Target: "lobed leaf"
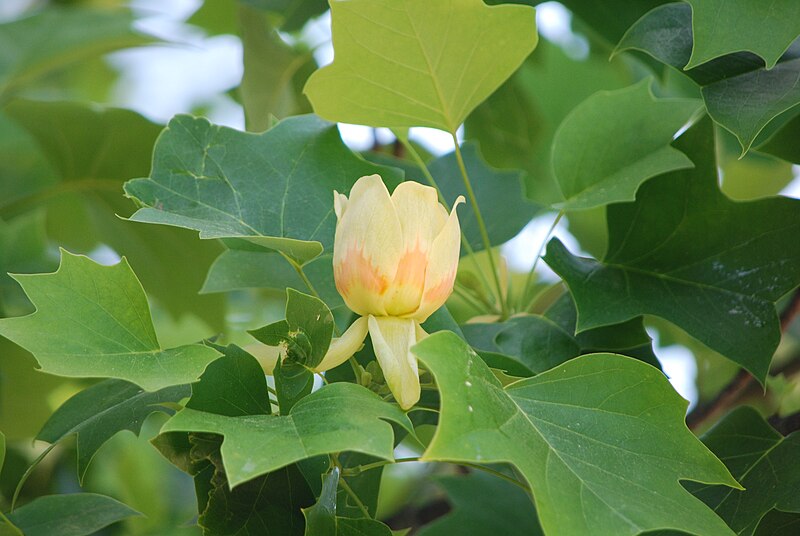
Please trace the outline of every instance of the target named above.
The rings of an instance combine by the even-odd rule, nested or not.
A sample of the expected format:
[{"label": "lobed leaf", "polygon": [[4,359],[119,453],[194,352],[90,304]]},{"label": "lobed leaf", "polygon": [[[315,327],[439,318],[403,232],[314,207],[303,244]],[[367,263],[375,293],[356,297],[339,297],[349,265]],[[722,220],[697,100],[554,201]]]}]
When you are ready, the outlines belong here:
[{"label": "lobed leaf", "polygon": [[149,391],[195,381],[209,363],[220,355],[210,347],[199,345],[188,345],[163,350],[157,340],[144,290],[125,259],[113,266],[102,266],[85,257],[74,255],[62,250],[61,264],[54,274],[14,275],[36,307],[36,312],[28,316],[0,319],[0,333],[32,353],[45,372],[67,377],[109,377],[133,382]]},{"label": "lobed leaf", "polygon": [[393,432],[387,420],[411,431],[411,422],[397,406],[382,401],[377,395],[358,385],[347,383],[334,383],[326,386],[302,399],[294,405],[288,415],[278,416],[263,415],[231,417],[185,409],[174,416],[162,427],[162,432],[187,431],[219,434],[225,437],[221,452],[228,480],[232,487],[300,460],[319,455],[343,451],[356,451],[389,460],[393,459]]},{"label": "lobed leaf", "polygon": [[534,8],[516,5],[487,6],[480,0],[453,0],[449,2],[432,2],[425,0],[333,0],[331,4],[334,62],[316,72],[310,77],[305,90],[317,114],[329,120],[395,128],[419,126],[431,127],[454,133],[474,108],[496,90],[520,65],[536,46],[537,38]]},{"label": "lobed leaf", "polygon": [[651,180],[641,188],[634,203],[614,205],[608,209],[609,247],[603,262],[572,256],[556,238],[550,242],[544,259],[566,282],[578,308],[578,331],[625,321],[643,314],[652,314],[668,320],[705,344],[741,365],[763,382],[781,333],[774,302],[800,283],[800,242],[794,239],[800,229],[800,201],[779,197],[746,202],[733,202],[718,190],[712,126],[707,119],[688,131],[676,143],[696,164],[693,170],[676,172]]},{"label": "lobed leaf", "polygon": [[51,536],[55,534],[62,536],[88,536],[113,523],[141,514],[110,497],[91,493],[66,494],[42,496],[16,509],[6,516],[26,536]]},{"label": "lobed leaf", "polygon": [[125,184],[125,192],[144,206],[130,218],[134,221],[164,224],[198,230],[201,238],[237,238],[265,248],[277,250],[301,264],[332,248],[335,223],[332,190],[347,194],[358,177],[378,173],[388,182],[398,179],[393,170],[372,165],[355,156],[341,141],[336,126],[312,116],[299,116],[286,119],[265,133],[256,135],[214,125],[204,119],[178,116],[172,119],[157,141],[154,151],[152,172],[149,178],[132,180]]},{"label": "lobed leaf", "polygon": [[594,354],[576,358],[546,373],[510,384],[505,389],[478,356],[453,333],[434,334],[417,344],[412,350],[435,377],[442,397],[439,425],[431,443],[423,456],[424,460],[480,463],[511,462],[530,484],[543,532],[562,535],[605,534],[622,535],[667,528],[703,535],[732,535],[732,531],[706,506],[680,486],[679,478],[738,487],[726,467],[693,436],[684,423],[686,402],[678,396],[660,371],[636,360],[612,354]]}]

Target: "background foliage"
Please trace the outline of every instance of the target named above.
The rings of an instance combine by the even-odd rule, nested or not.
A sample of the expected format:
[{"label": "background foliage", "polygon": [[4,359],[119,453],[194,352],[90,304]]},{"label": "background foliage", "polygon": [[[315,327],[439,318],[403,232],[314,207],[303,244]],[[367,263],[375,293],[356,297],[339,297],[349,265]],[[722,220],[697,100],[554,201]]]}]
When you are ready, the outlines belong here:
[{"label": "background foliage", "polygon": [[[797,172],[800,156],[800,3],[777,0],[768,8],[750,0],[565,0],[557,2],[452,0],[301,0],[199,0],[167,31],[152,21],[147,6],[112,0],[43,0],[0,5],[0,55],[0,534],[289,534],[308,535],[475,534],[795,534],[800,526],[800,239]],[[390,190],[405,179],[436,185],[447,207],[461,194],[462,256],[454,295],[423,327],[431,336],[413,348],[423,370],[421,403],[405,414],[393,401],[369,345],[321,381],[308,371],[353,319],[333,286],[333,190],[347,193],[359,176],[380,173]],[[212,64],[194,64],[206,97],[171,108],[168,118],[124,107],[130,76],[124,53],[191,49],[223,38],[235,41],[242,74],[226,86]],[[676,345],[696,364],[696,398],[689,409],[660,368]],[[246,346],[254,342],[285,339],[292,351],[269,380]],[[157,96],[171,92],[167,75],[143,80]],[[234,126],[219,124],[220,102],[233,112]],[[520,269],[512,259],[521,253],[542,260]],[[525,241],[532,229],[552,226],[547,236]]]}]

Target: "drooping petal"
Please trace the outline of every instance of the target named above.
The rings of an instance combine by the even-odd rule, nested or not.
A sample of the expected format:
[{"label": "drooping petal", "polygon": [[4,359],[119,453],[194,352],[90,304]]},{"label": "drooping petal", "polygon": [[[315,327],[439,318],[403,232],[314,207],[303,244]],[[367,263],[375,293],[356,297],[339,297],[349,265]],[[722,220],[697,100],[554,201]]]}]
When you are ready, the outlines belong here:
[{"label": "drooping petal", "polygon": [[365,339],[368,331],[368,321],[366,317],[360,317],[338,338],[332,340],[328,351],[323,359],[313,370],[319,372],[331,369],[343,363],[359,350]]},{"label": "drooping petal", "polygon": [[264,371],[265,375],[272,375],[277,362],[282,356],[283,349],[280,347],[267,345],[259,343],[255,343],[245,346],[243,349],[254,357],[259,363]]},{"label": "drooping petal", "polygon": [[421,391],[416,357],[410,352],[410,348],[416,343],[416,322],[411,319],[404,319],[393,317],[379,317],[369,316],[369,329],[376,357],[391,391],[401,408],[408,409],[419,400]]},{"label": "drooping petal", "polygon": [[460,251],[460,227],[456,211],[457,206],[465,201],[463,196],[459,196],[455,203],[447,220],[439,235],[435,238],[429,255],[424,288],[419,308],[410,316],[422,323],[434,312],[443,305],[452,292],[453,286],[455,280]]},{"label": "drooping petal", "polygon": [[436,189],[412,181],[408,181],[399,185],[394,191],[391,197],[401,225],[404,251],[397,265],[397,270],[386,294],[384,303],[387,314],[391,316],[401,316],[414,312],[419,306],[425,282],[425,275],[428,263],[428,256],[434,240],[441,230],[447,219],[446,211],[438,202]]},{"label": "drooping petal", "polygon": [[396,271],[397,264],[403,253],[402,238],[402,229],[387,189],[378,175],[361,177],[354,185],[346,202],[336,195],[335,206],[340,216],[336,229],[333,261],[335,282],[339,292],[350,309],[361,315],[371,314],[386,315],[383,298]]}]

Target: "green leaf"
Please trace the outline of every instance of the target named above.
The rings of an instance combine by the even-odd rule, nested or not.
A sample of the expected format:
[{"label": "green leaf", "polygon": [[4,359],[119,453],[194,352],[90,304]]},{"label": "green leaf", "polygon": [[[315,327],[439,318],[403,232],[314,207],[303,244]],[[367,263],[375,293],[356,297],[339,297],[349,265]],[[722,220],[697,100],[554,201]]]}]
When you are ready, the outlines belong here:
[{"label": "green leaf", "polygon": [[303,520],[301,509],[313,504],[314,498],[304,481],[302,476],[295,466],[286,467],[251,481],[230,489],[220,466],[215,468],[214,487],[209,495],[207,505],[197,522],[203,529],[204,536],[228,535],[243,536],[254,534],[271,534],[291,536],[303,536]]},{"label": "green leaf", "polygon": [[800,530],[800,515],[781,512],[777,510],[773,510],[763,518],[755,532],[755,536],[795,536]]},{"label": "green leaf", "polygon": [[764,60],[767,69],[772,69],[783,54],[800,34],[800,4],[793,0],[777,0],[770,2],[769,6],[748,0],[686,0],[691,7],[694,42],[691,56],[685,68],[690,69],[715,58],[736,52],[749,51],[759,56]]},{"label": "green leaf", "polygon": [[[231,249],[223,252],[212,264],[201,292],[212,293],[249,288],[265,288],[283,291],[288,288],[299,290],[308,290],[307,286],[290,264],[276,252]],[[335,286],[333,274],[332,255],[324,254],[308,262],[303,266],[303,270],[324,302],[331,308],[342,307],[344,303]]]},{"label": "green leaf", "polygon": [[36,312],[28,316],[0,319],[0,334],[32,352],[45,372],[68,377],[108,377],[131,381],[149,391],[195,381],[209,363],[220,355],[215,350],[199,344],[161,350],[153,327],[147,302],[141,285],[125,260],[114,266],[102,266],[85,257],[73,255],[63,250],[61,262],[57,273],[14,276],[37,308]]},{"label": "green leaf", "polygon": [[427,460],[481,463],[510,462],[519,470],[531,487],[543,532],[562,535],[606,534],[631,535],[654,529],[669,528],[704,535],[733,535],[729,528],[707,507],[681,487],[679,479],[738,486],[725,467],[688,431],[683,420],[687,403],[672,389],[662,372],[636,360],[612,354],[595,354],[577,358],[546,373],[513,383],[505,389],[473,351],[453,333],[434,334],[417,344],[412,350],[435,377],[442,397],[440,420],[434,439],[422,457]]},{"label": "green leaf", "polygon": [[643,15],[652,9],[666,2],[668,0],[564,0],[560,2],[590,27],[595,34],[605,40],[607,44],[612,46],[618,42],[628,28]]},{"label": "green leaf", "polygon": [[141,514],[110,497],[91,493],[75,493],[73,494],[52,495],[40,497],[16,509],[8,515],[9,520],[20,529],[25,536],[51,536],[57,534],[61,536],[88,536],[105,527],[121,520]]},{"label": "green leaf", "polygon": [[552,147],[553,168],[564,202],[554,206],[566,210],[587,209],[616,202],[633,200],[640,185],[647,179],[670,171],[692,167],[691,161],[682,153],[670,145],[675,133],[699,111],[700,103],[693,99],[656,99],[651,92],[649,79],[620,90],[597,93],[576,107],[564,120],[556,132]]},{"label": "green leaf", "polygon": [[266,379],[262,368],[256,359],[236,345],[231,344],[226,347],[211,345],[224,355],[209,364],[199,381],[192,386],[191,399],[187,402],[186,407],[196,410],[225,416],[266,415],[271,413]]},{"label": "green leaf", "polygon": [[225,305],[220,297],[196,295],[210,264],[221,248],[210,241],[201,242],[189,231],[129,223],[118,218],[132,214],[133,204],[124,198],[122,186],[125,180],[149,173],[153,146],[162,127],[131,111],[66,102],[47,102],[14,100],[7,108],[8,113],[34,137],[42,151],[35,157],[52,162],[52,170],[41,174],[47,179],[36,190],[23,192],[23,198],[8,208],[17,210],[43,205],[47,213],[49,236],[62,246],[87,254],[103,243],[126,257],[150,294],[175,317],[191,311],[213,327],[222,327]]},{"label": "green leaf", "polygon": [[763,144],[757,147],[758,151],[770,154],[778,157],[782,159],[796,164],[800,164],[800,147],[797,142],[800,137],[800,114],[798,114],[773,135]]},{"label": "green leaf", "polygon": [[5,436],[1,431],[0,433],[0,470],[1,472],[4,462],[5,458],[6,444]]},{"label": "green leaf", "polygon": [[520,65],[536,46],[537,38],[534,8],[516,5],[487,6],[480,0],[455,0],[451,2],[432,2],[425,0],[335,0],[331,2],[334,62],[316,72],[310,77],[305,90],[317,114],[329,120],[395,128],[418,126],[432,127],[454,133],[474,108],[495,91]]},{"label": "green leaf", "polygon": [[285,345],[287,350],[286,360],[297,363],[308,368],[314,368],[322,361],[328,351],[335,327],[333,317],[330,310],[322,301],[317,298],[289,288],[286,292],[287,296],[286,305],[285,320],[277,322],[249,332],[253,337],[267,345],[274,346]]},{"label": "green leaf", "polygon": [[518,315],[502,323],[489,323],[471,322],[461,327],[466,339],[490,367],[502,370],[514,376],[526,377],[543,372],[580,355],[599,352],[612,352],[636,358],[660,369],[659,363],[652,349],[652,342],[646,331],[641,317],[622,323],[588,330],[575,334],[577,312],[574,303],[568,294],[563,294],[543,315]]},{"label": "green leaf", "polygon": [[167,402],[177,402],[190,395],[191,391],[187,385],[168,387],[155,392],[144,391],[138,386],[125,381],[110,379],[96,384],[78,393],[65,402],[48,420],[35,439],[54,444],[73,434],[77,435],[78,469],[79,482],[83,480],[89,465],[95,454],[103,444],[120,431],[128,430],[138,435],[145,420],[152,412],[160,411],[171,415],[175,412],[162,405]]},{"label": "green leaf", "polygon": [[309,369],[295,361],[285,360],[279,359],[275,366],[273,375],[275,380],[275,385],[277,393],[277,400],[281,414],[286,415],[298,401],[310,394],[313,388],[314,380],[314,375]]},{"label": "green leaf", "polygon": [[526,534],[532,536],[543,535],[535,511],[527,492],[506,481],[479,471],[460,476],[444,476],[434,477],[434,481],[445,491],[453,509],[450,513],[423,527],[417,536],[447,536],[455,534],[468,534],[472,536],[495,536],[499,534]]},{"label": "green leaf", "polygon": [[23,214],[7,222],[0,219],[0,316],[10,316],[24,312],[28,312],[29,305],[20,288],[7,273],[13,272],[27,272],[45,270],[53,268],[53,263],[47,254],[47,239],[45,227],[45,213],[37,210]]},{"label": "green leaf", "polygon": [[79,8],[49,8],[31,16],[0,25],[0,50],[4,51],[0,57],[0,102],[6,100],[11,93],[17,91],[27,84],[55,70],[64,68],[75,62],[122,48],[142,45],[154,40],[132,29],[133,19],[128,11],[118,10]]},{"label": "green leaf", "polygon": [[222,456],[230,485],[234,486],[297,461],[318,455],[344,451],[356,451],[389,460],[393,459],[393,435],[391,426],[386,421],[394,422],[411,432],[411,423],[397,406],[382,401],[377,395],[358,385],[347,383],[334,383],[326,386],[299,401],[286,416],[272,416],[227,417],[185,409],[166,422],[161,432],[178,431],[208,432],[226,436],[222,448]]},{"label": "green leaf", "polygon": [[766,422],[754,408],[743,406],[731,412],[701,438],[708,448],[718,456],[742,485],[744,490],[733,490],[721,487],[691,487],[693,492],[716,511],[738,535],[751,536],[765,515],[774,509],[786,512],[800,513],[800,497],[797,492],[800,487],[800,467],[796,462],[800,456],[800,431],[783,437]]},{"label": "green leaf", "polygon": [[335,223],[333,208],[333,189],[346,194],[359,177],[377,173],[390,183],[398,177],[393,170],[372,165],[355,156],[342,142],[336,127],[313,116],[290,117],[263,134],[256,135],[210,124],[206,119],[178,116],[172,120],[156,142],[151,177],[127,182],[124,191],[144,206],[130,218],[135,221],[166,224],[198,230],[201,238],[239,238],[260,246],[280,251],[301,264],[332,248]]},{"label": "green leaf", "polygon": [[336,504],[337,492],[340,476],[340,468],[334,467],[323,479],[322,490],[317,502],[312,506],[303,510],[303,515],[306,521],[305,536],[337,536],[336,517]]},{"label": "green leaf", "polygon": [[733,202],[718,190],[713,137],[710,121],[704,120],[678,139],[675,144],[695,162],[695,169],[673,173],[650,181],[641,188],[634,203],[614,205],[608,209],[609,248],[603,262],[572,256],[557,239],[550,242],[545,260],[566,282],[578,308],[578,331],[621,322],[643,314],[656,315],[678,326],[703,343],[744,367],[762,381],[780,339],[779,324],[774,302],[800,283],[800,243],[795,238],[800,228],[800,201],[786,198],[771,198],[748,202]]},{"label": "green leaf", "polygon": [[391,536],[395,533],[388,527],[379,521],[367,518],[361,518],[355,519],[351,518],[337,517],[337,536]]},{"label": "green leaf", "polygon": [[285,44],[276,31],[270,24],[265,14],[245,6],[239,6],[239,15],[243,52],[244,72],[239,90],[241,94],[248,131],[258,132],[270,129],[272,119],[310,112],[310,105],[299,89],[305,81],[305,77],[301,76],[300,84],[295,84],[295,76],[301,75],[314,67],[313,57],[308,51],[302,52],[297,51]]},{"label": "green leaf", "polygon": [[712,60],[697,67],[684,71],[691,56],[693,43],[691,6],[681,2],[667,4],[651,11],[630,28],[617,46],[615,53],[627,50],[639,50],[685,74],[701,86],[701,92],[708,112],[715,121],[738,137],[743,153],[747,152],[765,126],[782,113],[800,104],[800,42],[791,46],[774,67],[768,70],[761,59],[748,52],[728,55]]}]

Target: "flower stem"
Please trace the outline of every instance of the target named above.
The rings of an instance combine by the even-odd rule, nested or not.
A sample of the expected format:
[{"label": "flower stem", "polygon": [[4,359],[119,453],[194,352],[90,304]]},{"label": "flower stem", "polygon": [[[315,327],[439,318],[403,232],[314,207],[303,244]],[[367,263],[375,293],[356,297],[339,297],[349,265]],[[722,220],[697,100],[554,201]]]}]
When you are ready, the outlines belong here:
[{"label": "flower stem", "polygon": [[[439,187],[427,166],[420,156],[417,150],[410,142],[406,136],[399,136],[398,138],[404,146],[423,174],[427,181],[437,192],[440,201],[449,212],[451,209],[449,204],[443,195]],[[477,260],[475,252],[462,230],[461,233],[461,239],[462,245],[473,263],[478,276],[486,289],[491,293],[491,286],[482,268]],[[490,305],[490,309],[495,309],[495,307]]]},{"label": "flower stem", "polygon": [[[368,508],[364,504],[352,488],[351,488],[342,475],[339,479],[339,484],[366,518],[372,519],[373,517],[369,512]],[[338,455],[334,453],[330,456],[334,466],[338,468],[341,476],[345,471],[339,462]]]},{"label": "flower stem", "polygon": [[454,143],[456,159],[460,170],[465,188],[477,222],[485,250],[487,254],[498,295],[498,302],[500,305],[502,318],[506,318],[508,311],[499,272],[495,260],[485,223],[483,218],[468,175],[458,141],[455,133],[451,133]]},{"label": "flower stem", "polygon": [[55,447],[58,443],[53,443],[46,448],[31,464],[26,470],[20,479],[13,494],[9,512],[13,512],[19,495],[25,483],[34,470],[38,465]]},{"label": "flower stem", "polygon": [[[522,294],[520,296],[520,305],[527,302],[525,302],[527,295],[533,282],[535,271],[544,250],[551,236],[564,214],[564,210],[562,208],[558,213],[542,242],[537,252],[535,259],[526,279]],[[527,311],[532,304],[528,302],[522,311]]]}]

